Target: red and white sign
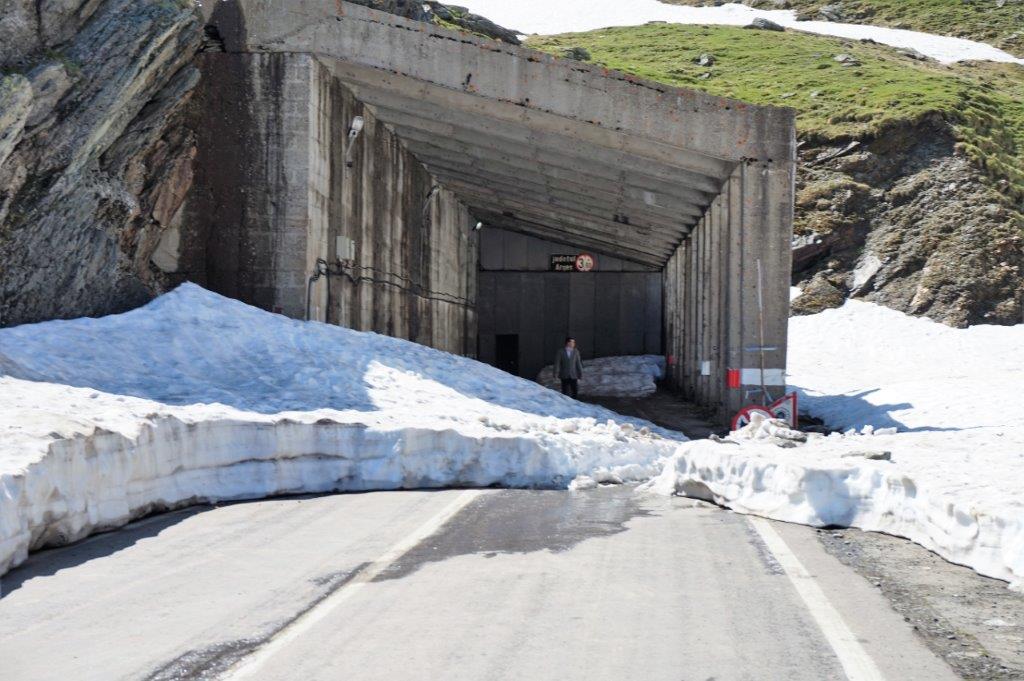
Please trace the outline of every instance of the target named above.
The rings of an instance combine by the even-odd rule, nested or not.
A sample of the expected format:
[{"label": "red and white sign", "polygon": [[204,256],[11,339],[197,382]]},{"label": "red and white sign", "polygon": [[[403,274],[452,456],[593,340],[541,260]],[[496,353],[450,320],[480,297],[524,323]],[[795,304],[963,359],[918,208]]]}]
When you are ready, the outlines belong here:
[{"label": "red and white sign", "polygon": [[785,370],[777,368],[743,368],[741,369],[728,369],[726,375],[727,387],[731,389],[737,389],[743,386],[786,386]]},{"label": "red and white sign", "polygon": [[798,401],[796,393],[790,393],[772,404],[769,409],[774,418],[787,421],[793,429],[798,428]]},{"label": "red and white sign", "polygon": [[751,405],[743,408],[733,418],[731,425],[731,430],[736,431],[750,423],[752,414],[759,413],[770,419],[776,419],[785,421],[794,429],[798,428],[798,401],[796,393],[791,393],[776,401],[768,407],[757,405]]},{"label": "red and white sign", "polygon": [[577,256],[575,262],[575,269],[579,272],[589,272],[593,270],[596,264],[594,256],[584,253]]},{"label": "red and white sign", "polygon": [[760,413],[766,418],[770,419],[774,417],[767,407],[752,405],[743,408],[734,416],[731,425],[731,430],[736,431],[748,425],[751,421],[752,414],[756,413]]}]

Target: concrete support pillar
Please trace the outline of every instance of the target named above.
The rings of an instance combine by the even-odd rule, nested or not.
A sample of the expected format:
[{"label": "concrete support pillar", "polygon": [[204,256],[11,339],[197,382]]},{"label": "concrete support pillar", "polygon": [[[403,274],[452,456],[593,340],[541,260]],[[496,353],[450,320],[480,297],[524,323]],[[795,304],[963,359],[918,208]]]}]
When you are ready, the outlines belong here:
[{"label": "concrete support pillar", "polygon": [[[784,395],[788,319],[790,256],[789,240],[792,228],[793,163],[752,162],[739,164],[724,184],[721,192],[686,240],[676,250],[665,269],[665,318],[673,321],[674,338],[668,340],[678,364],[670,375],[670,384],[687,398],[716,411],[724,422],[745,405],[767,403]],[[729,387],[730,370],[739,378],[740,387]]]},{"label": "concrete support pillar", "polygon": [[742,164],[739,169],[742,185],[742,215],[741,258],[742,278],[740,282],[741,314],[741,378],[743,394],[752,396],[747,402],[772,401],[785,394],[785,376],[791,258],[789,238],[792,233],[792,194],[793,174],[792,165],[778,166],[764,162]]},{"label": "concrete support pillar", "polygon": [[[742,352],[743,319],[741,291],[744,273],[742,256],[743,236],[742,174],[738,169],[728,179],[724,190],[728,198],[726,210],[728,214],[726,237],[727,243],[724,252],[726,259],[725,275],[726,281],[723,297],[724,316],[726,320],[726,329],[722,354],[723,362],[723,382],[727,385],[727,371],[742,366],[743,357]],[[743,396],[741,391],[727,388],[724,395],[724,411],[723,418],[728,418],[743,406]]]},{"label": "concrete support pillar", "polygon": [[[329,119],[326,74],[313,57],[299,54],[236,54],[206,53],[197,62],[203,74],[196,109],[204,114],[192,124],[197,133],[198,154],[194,164],[195,180],[185,207],[190,243],[201,245],[186,268],[210,289],[260,307],[300,319],[306,315],[306,283],[317,258],[325,257],[329,187],[329,147],[324,144]],[[326,286],[316,289],[312,303],[321,320],[326,309]]]}]

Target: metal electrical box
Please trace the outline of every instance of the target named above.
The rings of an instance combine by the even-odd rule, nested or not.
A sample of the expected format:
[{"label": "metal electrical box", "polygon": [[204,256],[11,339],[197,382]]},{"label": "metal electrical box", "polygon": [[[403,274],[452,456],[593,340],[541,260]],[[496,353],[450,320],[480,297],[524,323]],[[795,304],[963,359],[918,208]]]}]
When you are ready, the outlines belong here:
[{"label": "metal electrical box", "polygon": [[336,256],[339,261],[354,261],[356,257],[355,254],[355,241],[349,237],[343,236],[337,236],[336,241]]}]

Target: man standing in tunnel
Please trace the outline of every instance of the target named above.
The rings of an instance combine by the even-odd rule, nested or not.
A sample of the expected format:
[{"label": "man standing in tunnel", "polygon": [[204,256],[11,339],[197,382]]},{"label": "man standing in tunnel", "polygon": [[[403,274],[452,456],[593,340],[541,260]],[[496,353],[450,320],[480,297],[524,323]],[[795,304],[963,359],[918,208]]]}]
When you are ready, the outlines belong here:
[{"label": "man standing in tunnel", "polygon": [[562,393],[576,399],[578,395],[578,382],[582,378],[583,368],[580,352],[576,348],[575,338],[567,337],[564,348],[557,354],[554,365],[554,373],[561,381]]}]

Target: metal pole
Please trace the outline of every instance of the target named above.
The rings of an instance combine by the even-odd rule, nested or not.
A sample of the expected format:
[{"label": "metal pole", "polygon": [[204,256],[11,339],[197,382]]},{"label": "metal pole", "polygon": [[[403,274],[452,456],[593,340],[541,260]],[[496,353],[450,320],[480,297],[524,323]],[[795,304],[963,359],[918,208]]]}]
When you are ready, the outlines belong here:
[{"label": "metal pole", "polygon": [[757,261],[757,289],[759,320],[759,343],[760,365],[760,373],[762,396],[763,403],[766,407],[769,402],[769,397],[765,383],[765,350],[764,317],[763,292],[763,281],[762,262],[759,258]]}]

